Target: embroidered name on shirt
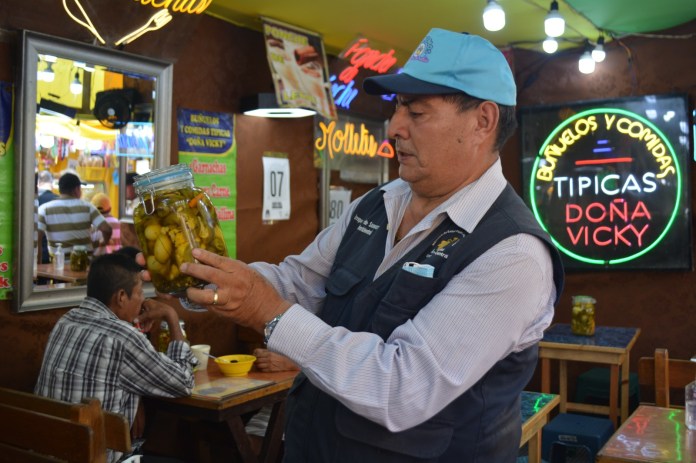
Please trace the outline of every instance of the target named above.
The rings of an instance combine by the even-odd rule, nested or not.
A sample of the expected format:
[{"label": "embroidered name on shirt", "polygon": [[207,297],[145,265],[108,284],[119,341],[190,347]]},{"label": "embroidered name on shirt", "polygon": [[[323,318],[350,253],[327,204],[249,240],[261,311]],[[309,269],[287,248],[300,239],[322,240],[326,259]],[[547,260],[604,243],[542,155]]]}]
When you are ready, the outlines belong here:
[{"label": "embroidered name on shirt", "polygon": [[352,218],[357,224],[357,230],[369,236],[376,230],[380,229],[380,225],[376,224],[373,222],[363,219],[356,215]]}]

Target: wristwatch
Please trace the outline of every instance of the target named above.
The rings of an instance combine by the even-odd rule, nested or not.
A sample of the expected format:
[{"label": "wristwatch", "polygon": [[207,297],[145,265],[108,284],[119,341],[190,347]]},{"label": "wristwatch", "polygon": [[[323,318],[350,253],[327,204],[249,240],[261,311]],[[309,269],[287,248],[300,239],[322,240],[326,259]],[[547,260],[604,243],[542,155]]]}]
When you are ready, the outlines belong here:
[{"label": "wristwatch", "polygon": [[264,331],[264,344],[266,344],[267,345],[271,335],[277,324],[281,318],[283,314],[284,313],[281,313],[265,324]]}]

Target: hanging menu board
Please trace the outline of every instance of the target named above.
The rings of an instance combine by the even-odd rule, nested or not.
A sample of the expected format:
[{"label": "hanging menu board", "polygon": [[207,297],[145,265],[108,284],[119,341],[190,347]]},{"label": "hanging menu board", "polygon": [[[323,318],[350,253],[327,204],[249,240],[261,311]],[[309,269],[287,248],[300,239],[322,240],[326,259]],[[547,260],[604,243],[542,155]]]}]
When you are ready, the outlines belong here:
[{"label": "hanging menu board", "polygon": [[692,268],[691,222],[689,168],[690,139],[686,96],[680,95],[652,95],[640,97],[603,101],[589,101],[557,106],[522,108],[519,113],[522,138],[522,154],[523,196],[540,224],[549,234],[563,255],[567,270],[615,269],[639,269],[688,270]]}]

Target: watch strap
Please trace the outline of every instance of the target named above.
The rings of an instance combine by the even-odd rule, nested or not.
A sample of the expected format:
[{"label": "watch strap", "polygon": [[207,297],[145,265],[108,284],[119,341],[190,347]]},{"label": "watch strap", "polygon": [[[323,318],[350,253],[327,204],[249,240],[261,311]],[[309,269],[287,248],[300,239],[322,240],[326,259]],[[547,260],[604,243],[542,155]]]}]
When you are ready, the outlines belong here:
[{"label": "watch strap", "polygon": [[267,345],[271,335],[277,324],[281,318],[283,314],[283,312],[272,319],[268,322],[266,324],[264,328],[264,344],[266,344]]}]

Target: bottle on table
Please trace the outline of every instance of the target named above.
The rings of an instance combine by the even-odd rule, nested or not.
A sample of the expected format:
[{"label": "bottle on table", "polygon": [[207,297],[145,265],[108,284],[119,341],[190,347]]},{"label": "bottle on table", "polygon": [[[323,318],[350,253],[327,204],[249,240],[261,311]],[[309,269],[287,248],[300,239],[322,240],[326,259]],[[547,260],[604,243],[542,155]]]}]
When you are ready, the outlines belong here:
[{"label": "bottle on table", "polygon": [[685,389],[685,423],[689,430],[696,430],[696,379],[688,384]]},{"label": "bottle on table", "polygon": [[65,256],[64,252],[62,248],[62,244],[58,242],[56,249],[54,253],[54,265],[55,269],[63,269],[64,267],[65,260]]}]

